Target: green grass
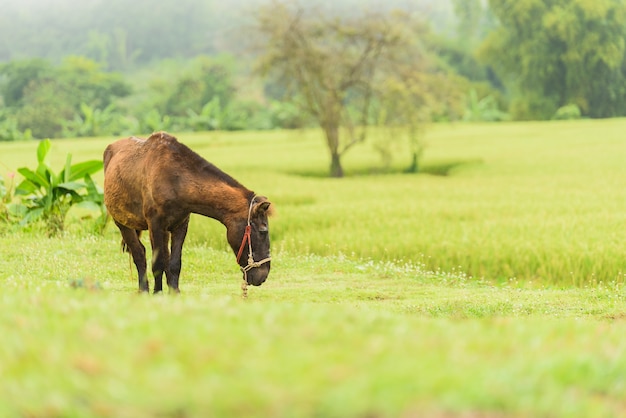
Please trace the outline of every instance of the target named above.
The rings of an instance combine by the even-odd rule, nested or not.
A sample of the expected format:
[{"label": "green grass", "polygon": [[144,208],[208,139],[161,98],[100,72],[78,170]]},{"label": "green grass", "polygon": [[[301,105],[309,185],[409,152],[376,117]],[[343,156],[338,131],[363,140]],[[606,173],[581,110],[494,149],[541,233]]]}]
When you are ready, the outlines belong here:
[{"label": "green grass", "polygon": [[[260,288],[251,288],[248,300],[240,299],[238,273],[230,254],[202,246],[187,247],[181,297],[139,296],[128,268],[128,255],[119,253],[116,237],[40,239],[31,235],[14,234],[0,239],[3,250],[0,328],[3,338],[0,347],[0,416],[67,417],[338,416],[438,416],[618,417],[626,413],[626,358],[624,293],[620,286],[561,289],[531,287],[518,283],[494,286],[458,275],[425,272],[410,266],[335,257],[286,254],[274,263],[271,279]],[[90,285],[71,288],[77,278]]]},{"label": "green grass", "polygon": [[[65,235],[49,240],[33,232],[7,232],[0,236],[0,417],[203,417],[207,416],[348,417],[618,417],[626,414],[626,309],[624,239],[625,120],[550,123],[436,126],[427,135],[423,175],[402,175],[403,161],[397,160],[387,174],[362,175],[378,163],[376,154],[366,145],[345,156],[347,179],[322,178],[328,161],[318,132],[291,132],[180,134],[180,139],[251,188],[271,198],[278,210],[271,224],[273,259],[271,276],[262,287],[250,289],[247,301],[240,298],[240,275],[231,252],[227,252],[222,225],[195,216],[183,260],[180,297],[136,295],[136,273],[130,268],[128,256],[119,252],[119,234],[110,226],[102,237],[89,235],[88,225],[72,212]],[[54,141],[52,167],[63,165],[66,152],[72,152],[74,161],[98,158],[110,139]],[[35,143],[0,144],[0,173],[35,163]]]}]

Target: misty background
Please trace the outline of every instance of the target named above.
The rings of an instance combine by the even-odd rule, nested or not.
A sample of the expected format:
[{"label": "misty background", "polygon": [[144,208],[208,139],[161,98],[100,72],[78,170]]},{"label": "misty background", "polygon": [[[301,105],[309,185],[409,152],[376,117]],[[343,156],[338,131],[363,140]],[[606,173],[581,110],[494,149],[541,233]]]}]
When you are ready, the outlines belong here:
[{"label": "misty background", "polygon": [[[201,54],[244,53],[245,38],[241,29],[251,25],[260,6],[270,3],[270,0],[230,0],[226,1],[204,0],[167,0],[156,2],[149,0],[86,0],[78,2],[74,0],[4,0],[0,17],[0,61],[37,57],[58,61],[69,55],[81,55],[105,64],[109,70],[124,71],[165,58],[190,58]],[[418,14],[428,21],[436,31],[453,33],[456,21],[452,5],[448,0],[317,0],[302,2],[305,7],[321,9],[339,16],[355,14],[355,10],[386,13],[395,8]]]}]

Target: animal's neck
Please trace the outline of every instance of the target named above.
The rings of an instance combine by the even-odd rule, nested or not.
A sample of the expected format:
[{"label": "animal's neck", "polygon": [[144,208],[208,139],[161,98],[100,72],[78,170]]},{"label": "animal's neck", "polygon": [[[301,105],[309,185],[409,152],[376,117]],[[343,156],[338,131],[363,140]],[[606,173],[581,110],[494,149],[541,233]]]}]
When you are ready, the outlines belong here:
[{"label": "animal's neck", "polygon": [[246,216],[253,192],[237,183],[226,182],[211,175],[205,175],[192,184],[188,194],[190,211],[199,214],[216,219],[228,227],[233,222]]}]

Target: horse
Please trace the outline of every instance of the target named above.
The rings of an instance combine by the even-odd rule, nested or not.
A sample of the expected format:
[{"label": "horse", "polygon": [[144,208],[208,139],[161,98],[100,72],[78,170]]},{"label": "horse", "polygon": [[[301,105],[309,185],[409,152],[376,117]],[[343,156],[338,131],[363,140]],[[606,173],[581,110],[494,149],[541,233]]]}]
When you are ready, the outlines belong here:
[{"label": "horse", "polygon": [[225,226],[227,240],[234,253],[243,275],[242,287],[246,296],[246,285],[260,286],[269,275],[271,263],[268,217],[272,208],[267,197],[258,195],[178,141],[175,137],[165,132],[155,132],[146,139],[131,137],[118,140],[107,146],[103,154],[104,168],[104,202],[108,212],[122,235],[122,245],[130,252],[138,273],[139,292],[149,292],[149,285],[146,273],[146,250],[140,239],[141,231],[148,230],[152,249],[152,271],[154,278],[154,293],[162,292],[162,277],[164,272],[170,292],[179,293],[179,280],[182,264],[182,250],[191,214],[200,214],[217,220]]}]

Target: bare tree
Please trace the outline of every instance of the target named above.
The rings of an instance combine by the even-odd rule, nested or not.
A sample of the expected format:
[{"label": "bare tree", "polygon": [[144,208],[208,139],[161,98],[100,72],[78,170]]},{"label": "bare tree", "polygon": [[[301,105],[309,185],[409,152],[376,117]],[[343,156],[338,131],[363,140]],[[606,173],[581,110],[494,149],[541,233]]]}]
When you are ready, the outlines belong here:
[{"label": "bare tree", "polygon": [[282,84],[289,98],[296,101],[302,110],[312,116],[323,130],[330,155],[330,176],[343,177],[342,156],[355,145],[364,142],[367,136],[367,127],[380,120],[374,113],[380,110],[386,99],[390,99],[394,96],[387,87],[392,86],[396,92],[403,90],[402,85],[407,85],[406,94],[402,95],[404,107],[402,113],[404,121],[416,122],[415,116],[429,102],[423,98],[414,101],[410,95],[423,93],[410,86],[418,79],[414,74],[427,70],[427,54],[419,41],[420,33],[426,31],[425,25],[417,25],[405,14],[363,14],[357,17],[343,18],[328,15],[279,2],[275,2],[261,10],[258,19],[258,29],[262,43],[259,70],[263,75],[271,75]]}]

